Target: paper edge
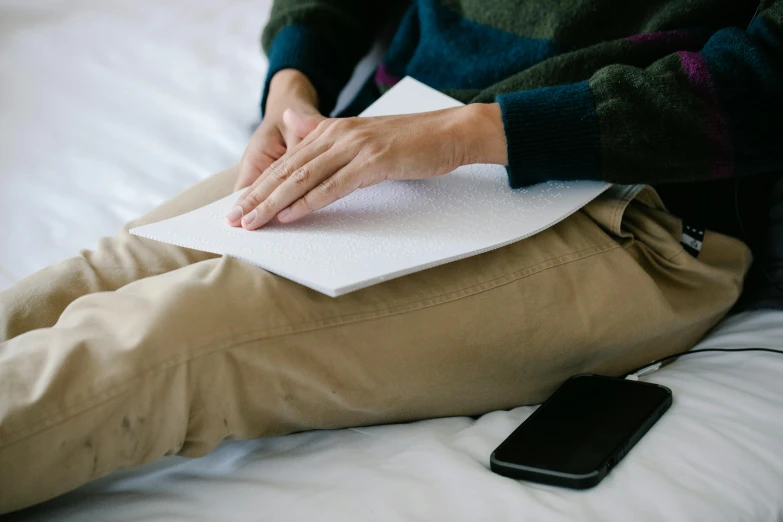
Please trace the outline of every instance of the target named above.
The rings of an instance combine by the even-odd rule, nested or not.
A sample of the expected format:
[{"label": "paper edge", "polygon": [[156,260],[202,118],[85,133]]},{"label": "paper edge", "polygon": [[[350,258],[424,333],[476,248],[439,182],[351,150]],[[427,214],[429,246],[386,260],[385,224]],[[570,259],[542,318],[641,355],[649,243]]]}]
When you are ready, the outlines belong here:
[{"label": "paper edge", "polygon": [[[138,230],[154,223],[139,226],[128,231],[135,236],[193,250],[197,250],[235,259],[259,268],[283,278],[288,279],[323,294],[334,298],[378,284],[418,272],[498,249],[531,237],[547,229],[552,227],[568,218],[602,194],[613,185],[606,183],[604,188],[580,205],[574,208],[556,220],[536,229],[529,233],[497,244],[416,266],[397,271],[382,277],[336,287],[327,288],[299,277],[291,275],[279,270],[274,270],[262,264],[240,256],[225,254],[209,248],[195,248],[173,241],[160,239],[151,234],[141,232]],[[185,216],[185,213],[175,217]]]},{"label": "paper edge", "polygon": [[[362,117],[379,101],[396,87],[402,85],[409,83],[413,84],[421,88],[428,90],[431,94],[448,100],[452,106],[447,108],[453,108],[467,105],[466,104],[434,88],[429,86],[410,76],[405,76],[388,91],[382,95],[369,106],[362,111],[358,116]],[[387,114],[387,116],[391,116],[405,114],[417,114],[415,113],[399,113],[397,114]],[[437,110],[444,110],[442,109],[434,109]]]},{"label": "paper edge", "polygon": [[586,201],[581,205],[571,210],[558,219],[529,233],[513,239],[484,248],[479,249],[422,265],[399,271],[367,283],[358,283],[337,288],[333,297],[343,295],[384,282],[446,264],[477,255],[492,251],[529,238],[563,221],[574,214],[602,194],[613,185],[606,183],[604,188]]}]

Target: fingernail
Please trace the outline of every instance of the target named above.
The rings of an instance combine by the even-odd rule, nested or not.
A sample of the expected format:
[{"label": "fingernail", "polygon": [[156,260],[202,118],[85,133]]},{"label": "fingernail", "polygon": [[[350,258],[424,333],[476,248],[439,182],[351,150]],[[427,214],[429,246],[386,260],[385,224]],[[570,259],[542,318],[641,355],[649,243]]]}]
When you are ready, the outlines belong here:
[{"label": "fingernail", "polygon": [[258,215],[258,213],[255,209],[243,217],[242,220],[243,225],[248,226],[252,225],[252,224],[256,219]]},{"label": "fingernail", "polygon": [[287,208],[283,210],[277,216],[279,220],[282,219],[284,219],[286,215],[288,215],[290,212],[290,208]]},{"label": "fingernail", "polygon": [[242,218],[243,212],[242,208],[239,206],[235,206],[226,216],[228,222],[232,223]]}]

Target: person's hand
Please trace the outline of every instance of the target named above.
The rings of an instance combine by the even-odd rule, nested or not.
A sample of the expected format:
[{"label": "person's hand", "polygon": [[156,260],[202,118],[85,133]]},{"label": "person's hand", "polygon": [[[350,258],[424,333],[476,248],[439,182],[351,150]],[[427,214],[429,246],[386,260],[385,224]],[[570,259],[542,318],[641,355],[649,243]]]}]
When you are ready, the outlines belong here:
[{"label": "person's hand", "polygon": [[[388,180],[404,180],[428,178],[448,173],[462,165],[474,163],[507,164],[505,134],[498,104],[471,104],[463,107],[419,114],[382,117],[325,119],[296,146],[287,150],[285,154],[269,166],[241,196],[227,218],[228,224],[252,230],[257,229],[276,217],[282,224],[295,221],[357,190]],[[311,116],[288,109],[282,118],[293,128],[306,125]]]},{"label": "person's hand", "polygon": [[[305,75],[295,69],[284,69],[275,74],[270,83],[264,118],[254,133],[240,161],[239,172],[234,189],[235,191],[250,186],[274,161],[279,159],[291,148],[295,146],[325,118],[317,110],[317,94],[312,84]],[[292,109],[303,116],[295,121],[286,120],[283,115],[287,109]]]}]

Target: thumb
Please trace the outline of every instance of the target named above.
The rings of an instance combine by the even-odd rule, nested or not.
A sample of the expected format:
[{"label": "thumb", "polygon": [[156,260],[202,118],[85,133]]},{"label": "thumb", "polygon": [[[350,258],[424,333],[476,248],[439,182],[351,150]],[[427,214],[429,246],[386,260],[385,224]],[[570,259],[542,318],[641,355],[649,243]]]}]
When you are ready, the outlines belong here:
[{"label": "thumb", "polygon": [[287,128],[300,139],[305,137],[318,126],[319,123],[325,119],[325,117],[317,113],[313,114],[300,112],[292,109],[286,109],[283,114],[283,120]]}]

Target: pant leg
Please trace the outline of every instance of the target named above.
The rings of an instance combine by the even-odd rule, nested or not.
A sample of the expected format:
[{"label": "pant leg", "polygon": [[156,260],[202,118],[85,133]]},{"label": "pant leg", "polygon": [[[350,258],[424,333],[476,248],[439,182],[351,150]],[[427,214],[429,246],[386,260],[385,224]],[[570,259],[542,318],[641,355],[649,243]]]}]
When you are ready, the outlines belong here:
[{"label": "pant leg", "polygon": [[681,222],[661,209],[650,194],[631,191],[618,189],[548,230],[510,246],[332,298],[231,258],[212,259],[127,284],[116,291],[86,295],[71,303],[53,327],[30,331],[0,344],[0,492],[0,514],[42,501],[120,468],[139,465],[169,454],[203,456],[225,438],[252,438],[319,428],[335,428],[457,415],[473,415],[542,401],[562,380],[581,372],[620,374],[652,359],[689,348],[725,314],[739,295],[751,256],[742,242],[707,231],[699,258],[692,257],[680,247]]},{"label": "pant leg", "polygon": [[133,236],[127,231],[137,226],[163,220],[198,208],[230,194],[237,174],[237,167],[231,167],[191,188],[139,219],[128,224],[115,236],[101,239],[95,251],[82,251],[80,255],[51,266],[26,278],[10,288],[0,293],[0,341],[7,340],[27,331],[53,326],[64,309],[77,298],[90,293],[115,290],[135,280],[163,273],[200,261],[216,257],[215,255]]}]

